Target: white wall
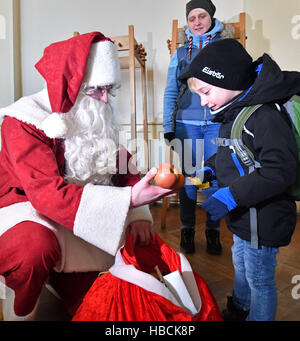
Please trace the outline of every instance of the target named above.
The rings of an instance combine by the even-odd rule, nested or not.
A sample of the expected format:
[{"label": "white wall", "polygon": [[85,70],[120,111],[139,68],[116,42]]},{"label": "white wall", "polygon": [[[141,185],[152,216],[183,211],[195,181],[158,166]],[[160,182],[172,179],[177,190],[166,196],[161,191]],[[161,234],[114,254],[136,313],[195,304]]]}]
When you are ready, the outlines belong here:
[{"label": "white wall", "polygon": [[[187,0],[56,0],[0,0],[0,107],[7,105],[17,99],[20,94],[18,87],[22,86],[23,95],[28,95],[39,91],[44,85],[44,81],[33,66],[41,58],[44,48],[54,42],[72,37],[75,30],[83,33],[94,31],[100,31],[110,37],[128,34],[128,25],[134,25],[136,40],[144,46],[147,53],[148,121],[155,124],[149,126],[149,137],[157,138],[162,136],[163,96],[169,62],[169,53],[166,42],[171,36],[172,19],[178,19],[180,27],[186,24],[185,11]],[[288,0],[284,2],[277,0],[213,0],[217,8],[216,17],[222,21],[237,21],[239,12],[246,11],[247,37],[247,49],[255,60],[265,52],[269,53],[283,69],[300,71],[300,0]],[[122,70],[122,86],[116,103],[119,114],[119,120],[130,137],[130,99],[128,70]],[[22,78],[18,78],[16,48],[16,8],[19,1],[21,6],[20,14],[21,36],[21,56]],[[137,73],[137,109],[138,135],[142,139],[142,114],[139,70]],[[5,24],[5,32],[3,32],[3,16]],[[156,160],[153,164],[158,164],[161,160]]]},{"label": "white wall", "polygon": [[245,0],[245,11],[247,14],[246,19],[248,40],[247,41],[247,48],[249,52],[254,58],[258,58],[265,52],[275,59],[281,68],[285,70],[293,70],[300,71],[300,0],[288,0],[284,1],[280,0]]},{"label": "white wall", "polygon": [[0,5],[0,73],[1,77],[0,86],[0,107],[5,106],[12,102],[14,100],[13,85],[13,57],[12,59],[13,51],[12,45],[13,37],[13,33],[11,21],[12,17],[12,11],[11,0],[1,0]]},{"label": "white wall", "polygon": [[20,25],[19,0],[1,0],[0,5],[0,107],[6,106],[20,97],[22,92],[21,85],[20,52]]},{"label": "white wall", "polygon": [[[166,42],[171,36],[172,19],[179,19],[179,25],[185,25],[185,5],[188,0],[111,0],[107,1],[93,0],[21,0],[21,23],[23,94],[27,95],[38,91],[43,85],[43,80],[33,66],[43,54],[43,49],[52,42],[67,39],[72,36],[74,31],[82,33],[93,31],[100,31],[108,36],[126,35],[130,24],[134,25],[136,40],[144,46],[147,53],[148,99],[148,113],[150,122],[161,122],[163,113],[163,95],[169,61],[169,54]],[[244,10],[244,0],[214,0],[217,8],[216,17],[229,21],[237,19],[237,14]],[[121,123],[129,123],[130,115],[128,72],[124,70],[122,76],[122,87],[117,105]],[[139,73],[137,70],[137,122],[142,123],[139,80]]]},{"label": "white wall", "polygon": [[[43,80],[34,67],[35,63],[41,58],[44,48],[53,42],[69,38],[75,30],[83,33],[98,30],[109,36],[124,35],[128,33],[128,25],[133,24],[135,28],[135,35],[138,42],[143,44],[148,54],[147,58],[148,94],[148,113],[150,122],[161,122],[163,111],[163,95],[166,79],[169,57],[166,41],[171,35],[171,20],[177,18],[180,26],[185,25],[185,5],[188,0],[111,0],[107,1],[99,0],[20,0],[21,6],[21,47],[23,91],[23,95],[28,95],[40,90],[43,85]],[[264,52],[269,53],[279,64],[282,68],[292,70],[300,70],[300,0],[287,0],[285,4],[278,0],[213,0],[217,8],[216,17],[222,20],[229,21],[237,20],[239,12],[246,11],[247,31],[247,48],[253,57],[257,58]],[[0,68],[1,73],[0,94],[0,107],[12,102],[15,98],[13,79],[12,53],[11,49],[12,39],[12,24],[10,20],[6,24],[6,39],[3,39],[3,30],[0,34]],[[128,72],[122,70],[122,89],[119,94],[117,106],[120,113],[120,123],[129,123],[130,114]],[[0,0],[0,17],[11,18],[11,3],[19,0]],[[142,123],[139,80],[139,72],[137,71],[137,110],[138,122]]]}]

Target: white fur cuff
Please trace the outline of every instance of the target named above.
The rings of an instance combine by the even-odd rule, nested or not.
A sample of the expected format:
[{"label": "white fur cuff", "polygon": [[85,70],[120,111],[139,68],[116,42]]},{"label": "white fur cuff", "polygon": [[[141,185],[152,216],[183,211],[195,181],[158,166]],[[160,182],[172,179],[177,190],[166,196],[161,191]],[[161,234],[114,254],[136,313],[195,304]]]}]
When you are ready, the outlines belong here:
[{"label": "white fur cuff", "polygon": [[83,192],[75,220],[73,232],[77,236],[92,244],[110,254],[115,255],[123,240],[126,226],[126,219],[130,203],[131,193],[131,187],[126,187],[122,188],[107,186],[102,186],[87,184],[84,188]]},{"label": "white fur cuff", "polygon": [[148,205],[147,205],[131,209],[129,210],[126,222],[126,225],[129,225],[131,222],[140,220],[149,221],[152,223],[153,223],[153,221],[151,213]]}]

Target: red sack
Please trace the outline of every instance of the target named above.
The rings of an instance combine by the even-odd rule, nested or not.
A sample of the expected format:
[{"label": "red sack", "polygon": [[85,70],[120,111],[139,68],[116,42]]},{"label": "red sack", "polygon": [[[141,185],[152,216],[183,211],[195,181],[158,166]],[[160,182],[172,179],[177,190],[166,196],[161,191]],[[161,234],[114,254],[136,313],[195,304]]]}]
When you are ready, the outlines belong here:
[{"label": "red sack", "polygon": [[[114,266],[106,273],[96,279],[83,300],[72,320],[77,321],[221,321],[222,317],[216,302],[204,280],[197,273],[193,272],[187,259],[163,242],[157,234],[155,240],[148,246],[133,245],[132,237],[130,234],[125,245],[117,253]],[[179,270],[182,276],[189,281],[195,297],[194,303],[198,310],[194,316],[180,306],[176,298],[167,287],[151,274],[155,273],[154,268],[156,264],[164,275],[174,271]]]}]

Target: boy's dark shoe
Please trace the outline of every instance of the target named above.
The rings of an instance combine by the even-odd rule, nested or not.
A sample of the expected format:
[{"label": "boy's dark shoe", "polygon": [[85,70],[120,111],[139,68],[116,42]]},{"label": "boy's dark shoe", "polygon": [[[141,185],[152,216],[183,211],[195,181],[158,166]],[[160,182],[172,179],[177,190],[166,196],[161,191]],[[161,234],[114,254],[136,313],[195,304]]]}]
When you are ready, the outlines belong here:
[{"label": "boy's dark shoe", "polygon": [[227,303],[226,310],[225,308],[222,312],[222,316],[224,321],[231,321],[240,322],[245,321],[249,313],[248,309],[247,311],[246,311],[237,307],[234,303],[233,298],[232,296],[228,296],[227,299]]},{"label": "boy's dark shoe", "polygon": [[220,243],[220,234],[219,230],[213,229],[206,229],[205,232],[207,243],[207,247],[206,249],[207,253],[215,255],[220,255],[222,251],[222,247]]},{"label": "boy's dark shoe", "polygon": [[193,228],[182,228],[181,231],[181,237],[180,248],[182,252],[189,254],[194,253],[195,251],[194,239],[195,231]]}]

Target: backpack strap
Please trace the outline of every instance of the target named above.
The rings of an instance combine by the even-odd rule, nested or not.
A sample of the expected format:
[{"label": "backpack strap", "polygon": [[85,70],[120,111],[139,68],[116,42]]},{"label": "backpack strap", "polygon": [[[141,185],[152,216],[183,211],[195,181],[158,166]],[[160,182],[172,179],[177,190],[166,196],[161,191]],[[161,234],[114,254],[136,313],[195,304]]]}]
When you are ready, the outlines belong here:
[{"label": "backpack strap", "polygon": [[260,166],[258,162],[254,158],[253,154],[247,146],[243,144],[242,139],[242,134],[246,122],[249,118],[258,108],[262,106],[262,103],[257,105],[251,106],[243,108],[234,120],[231,131],[231,140],[234,142],[232,146],[235,152],[243,163],[247,166],[250,167],[254,166],[254,168],[259,168]]},{"label": "backpack strap", "polygon": [[292,99],[293,106],[294,120],[294,126],[296,130],[298,135],[300,136],[300,95],[294,95]]},{"label": "backpack strap", "polygon": [[[244,171],[239,163],[238,158],[249,168],[249,174],[254,171],[255,168],[259,168],[261,167],[260,163],[256,161],[253,154],[247,146],[243,144],[242,137],[242,133],[245,128],[245,123],[249,118],[262,104],[246,107],[242,109],[235,119],[232,126],[230,139],[222,138],[217,138],[211,142],[223,147],[228,147],[233,150],[232,157],[234,162],[238,169],[241,176],[244,176]],[[258,233],[257,214],[257,210],[254,206],[249,209],[250,217],[251,248],[258,249]]]},{"label": "backpack strap", "polygon": [[245,128],[245,123],[249,118],[258,108],[262,106],[262,104],[246,107],[242,109],[235,119],[232,126],[230,139],[224,138],[215,138],[210,141],[218,146],[223,147],[228,147],[233,150],[233,151],[246,166],[249,167],[260,168],[260,163],[255,160],[253,154],[247,146],[243,144],[242,137],[242,133]]},{"label": "backpack strap", "polygon": [[[235,152],[244,164],[249,167],[249,174],[254,171],[255,168],[260,168],[260,164],[254,158],[253,154],[247,146],[243,144],[241,137],[245,126],[246,121],[250,118],[249,117],[262,105],[260,104],[248,107],[246,107],[239,113],[234,122],[232,126],[231,134],[231,138],[235,141],[233,148]],[[257,210],[254,206],[249,209],[250,219],[251,247],[258,250],[258,231],[257,214]]]}]

